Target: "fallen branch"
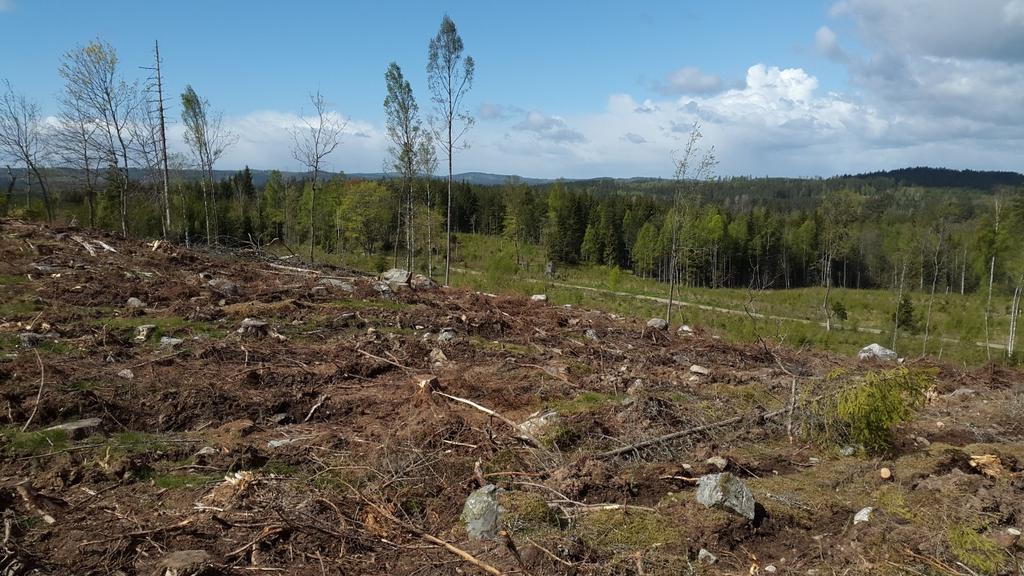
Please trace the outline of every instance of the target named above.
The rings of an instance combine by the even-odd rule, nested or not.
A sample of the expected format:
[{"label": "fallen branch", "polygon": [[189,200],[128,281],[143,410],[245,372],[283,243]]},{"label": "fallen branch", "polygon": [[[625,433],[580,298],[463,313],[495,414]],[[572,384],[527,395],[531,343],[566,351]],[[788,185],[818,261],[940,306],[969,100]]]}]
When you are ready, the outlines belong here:
[{"label": "fallen branch", "polygon": [[[684,429],[615,449],[597,454],[593,458],[600,459],[610,458],[651,446],[709,430],[735,424],[744,420],[745,416],[740,415],[716,422]],[[777,417],[787,412],[787,408],[764,414],[761,418],[765,420]]]},{"label": "fallen branch", "polygon": [[44,368],[41,358],[37,350],[33,349],[35,353],[40,371],[40,380],[36,400],[31,413],[29,417],[21,429],[22,432],[25,432],[31,423],[38,409],[40,403],[45,381],[44,378],[45,375]]},{"label": "fallen branch", "polygon": [[316,411],[322,406],[326,398],[326,395],[321,395],[316,403],[312,407],[303,421],[304,422],[308,422]]},{"label": "fallen branch", "polygon": [[360,349],[356,349],[356,351],[366,356],[377,360],[382,361],[407,371],[411,371],[412,369],[399,363],[389,359],[375,355]]},{"label": "fallen branch", "polygon": [[97,254],[94,248],[90,244],[80,237],[72,235],[71,238],[85,248],[90,255],[95,257]]},{"label": "fallen branch", "polygon": [[523,440],[535,447],[540,448],[541,446],[537,440],[524,432],[518,424],[497,412],[481,405],[471,400],[450,395],[436,390],[434,394],[468,405],[482,412],[500,420],[517,432],[515,437]]},{"label": "fallen branch", "polygon": [[98,540],[85,542],[78,544],[79,548],[89,545],[103,543],[127,538],[132,539],[151,536],[151,535],[180,529],[188,526],[194,522],[195,518],[189,517],[175,524],[155,528],[146,530],[142,530],[114,536]]}]

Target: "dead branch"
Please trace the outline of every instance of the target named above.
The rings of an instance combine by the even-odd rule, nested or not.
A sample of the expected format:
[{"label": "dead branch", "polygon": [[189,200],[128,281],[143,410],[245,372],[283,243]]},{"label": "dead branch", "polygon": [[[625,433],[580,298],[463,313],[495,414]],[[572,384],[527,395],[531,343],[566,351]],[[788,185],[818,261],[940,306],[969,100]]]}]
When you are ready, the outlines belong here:
[{"label": "dead branch", "polygon": [[37,360],[40,372],[40,381],[35,403],[29,417],[21,429],[22,432],[25,432],[31,423],[38,409],[41,399],[41,395],[43,391],[45,379],[44,378],[45,375],[44,368],[41,358],[37,350],[33,349]]},{"label": "dead branch", "polygon": [[412,369],[399,363],[389,359],[375,355],[366,351],[360,349],[356,349],[356,351],[366,356],[377,360],[382,361],[407,371],[411,371]]},{"label": "dead branch", "polygon": [[95,257],[97,254],[94,248],[86,241],[78,236],[74,235],[70,238],[85,248],[90,255]]},{"label": "dead branch", "polygon": [[523,440],[532,446],[537,448],[541,447],[540,443],[534,438],[528,434],[524,433],[518,424],[497,412],[467,399],[458,397],[441,392],[435,391],[434,393],[444,397],[470,406],[482,412],[498,419],[513,429],[516,433],[515,437]]},{"label": "dead branch", "polygon": [[[602,459],[610,458],[654,445],[702,432],[738,423],[744,420],[745,416],[740,415],[716,422],[673,432],[626,446],[596,454],[593,458]],[[763,415],[761,419],[765,420],[777,417],[787,412],[787,407]]]},{"label": "dead branch", "polygon": [[495,576],[504,576],[503,572],[499,569],[478,559],[468,552],[428,533],[396,517],[367,497],[354,487],[346,483],[349,489],[384,518],[390,521],[416,536],[426,541],[441,547],[468,562]]},{"label": "dead branch", "polygon": [[320,396],[318,400],[312,407],[303,421],[304,422],[308,422],[313,415],[323,404],[326,398],[325,394]]}]

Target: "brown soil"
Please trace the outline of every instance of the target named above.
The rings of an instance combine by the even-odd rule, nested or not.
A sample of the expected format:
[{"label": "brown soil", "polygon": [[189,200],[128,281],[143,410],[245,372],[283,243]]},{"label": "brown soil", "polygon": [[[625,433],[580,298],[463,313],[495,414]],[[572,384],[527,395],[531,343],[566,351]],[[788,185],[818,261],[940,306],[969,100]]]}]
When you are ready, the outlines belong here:
[{"label": "brown soil", "polygon": [[[880,366],[811,351],[735,345],[701,335],[653,333],[642,322],[592,311],[451,289],[381,291],[376,279],[338,270],[300,271],[249,254],[191,249],[0,220],[0,500],[5,528],[0,557],[0,574],[164,574],[175,552],[203,549],[205,560],[177,574],[434,574],[485,573],[438,543],[440,539],[506,574],[768,574],[908,574],[1024,573],[1024,542],[1007,541],[1007,529],[1024,526],[1024,373],[1000,367],[967,370],[925,361],[908,365],[938,369],[931,399],[912,421],[895,430],[893,447],[882,455],[841,456],[837,447],[812,443],[801,433],[805,401],[839,383]],[[752,489],[760,509],[754,522],[697,504],[690,478],[719,470],[710,459],[717,456]],[[469,539],[459,518],[465,499],[482,477],[506,491],[505,537],[485,542]],[[474,401],[517,423],[545,408],[563,418],[531,445],[500,419],[415,385],[425,375],[436,376],[438,392]],[[737,416],[734,424],[607,459],[597,454],[648,438]],[[763,418],[790,402],[791,373],[798,375],[799,396],[790,439],[786,417]],[[95,416],[101,424],[78,435],[44,432],[50,426]],[[346,277],[356,292],[319,284],[321,276]],[[243,318],[266,320],[267,330],[238,333]],[[1000,469],[986,473],[971,457],[994,454]],[[867,505],[876,509],[869,522],[853,526],[853,514]],[[135,340],[136,325],[157,325],[148,341]],[[702,547],[719,558],[712,566],[696,561]],[[25,332],[45,334],[33,347],[20,341]],[[443,327],[455,330],[452,342],[436,341]],[[691,363],[708,367],[710,376],[689,373]],[[179,345],[160,347],[160,337],[181,338]],[[130,296],[144,301],[142,310],[127,307]],[[894,472],[889,482],[877,475],[883,465]],[[92,256],[73,236],[95,248]]]}]

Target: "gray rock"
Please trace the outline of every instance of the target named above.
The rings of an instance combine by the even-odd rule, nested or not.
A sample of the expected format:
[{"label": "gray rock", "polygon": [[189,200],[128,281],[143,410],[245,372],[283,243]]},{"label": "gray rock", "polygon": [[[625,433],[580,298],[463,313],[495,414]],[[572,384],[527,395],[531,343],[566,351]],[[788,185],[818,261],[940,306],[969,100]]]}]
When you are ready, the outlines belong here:
[{"label": "gray rock", "polygon": [[546,434],[555,426],[562,422],[562,418],[557,412],[551,411],[539,412],[533,414],[526,420],[519,425],[520,431],[525,435],[534,438],[541,438]]},{"label": "gray rock", "polygon": [[856,446],[852,446],[848,445],[841,448],[840,450],[840,454],[847,457],[854,456],[858,452],[858,448]]},{"label": "gray rock", "polygon": [[397,268],[393,268],[388,270],[380,275],[380,280],[386,283],[391,284],[404,285],[410,282],[412,275],[409,271]]},{"label": "gray rock", "polygon": [[102,425],[102,419],[93,417],[65,423],[49,427],[45,430],[59,430],[65,432],[69,437],[76,438],[84,437],[91,431]]},{"label": "gray rock", "polygon": [[159,344],[161,348],[172,348],[183,343],[185,341],[182,339],[165,336],[161,338]]},{"label": "gray rock", "polygon": [[433,290],[438,288],[439,284],[431,278],[422,274],[414,274],[410,281],[410,286],[415,290]]},{"label": "gray rock", "polygon": [[546,294],[535,294],[530,297],[531,301],[538,302],[547,302],[548,298]]},{"label": "gray rock", "polygon": [[651,318],[647,323],[647,327],[658,330],[668,330],[669,324],[665,319],[659,318]]},{"label": "gray rock", "polygon": [[945,396],[945,398],[950,399],[957,399],[968,398],[973,397],[976,393],[976,391],[970,388],[964,387],[960,387]]},{"label": "gray rock", "polygon": [[853,520],[853,524],[855,525],[868,522],[870,520],[872,513],[874,509],[871,507],[864,507],[856,513]]},{"label": "gray rock", "polygon": [[130,380],[134,379],[134,374],[132,370],[128,369],[123,369],[116,374],[123,379]]},{"label": "gray rock", "polygon": [[680,326],[677,332],[685,334],[693,334],[693,330],[689,325],[685,325],[685,324]]},{"label": "gray rock", "polygon": [[268,331],[268,323],[265,321],[252,318],[245,318],[241,323],[237,333],[241,334],[260,335],[265,335]]},{"label": "gray rock", "polygon": [[355,292],[355,286],[348,282],[332,278],[323,278],[317,283],[321,286],[329,288],[336,289],[346,292]]},{"label": "gray rock", "polygon": [[725,472],[703,476],[699,479],[696,495],[697,502],[709,508],[715,508],[731,512],[751,520],[755,519],[755,510],[756,504],[752,493],[742,481],[730,473]]},{"label": "gray rock", "polygon": [[704,565],[711,565],[717,562],[718,558],[708,550],[701,548],[698,553],[697,558],[697,563]]},{"label": "gray rock", "polygon": [[203,573],[214,562],[212,557],[206,550],[183,550],[169,553],[161,559],[153,576],[196,576]]},{"label": "gray rock", "polygon": [[136,327],[134,335],[134,340],[137,342],[143,342],[147,341],[154,332],[158,326],[150,324],[142,325]]},{"label": "gray rock", "polygon": [[599,337],[595,329],[587,329],[584,334],[585,338],[592,341],[598,341]]},{"label": "gray rock", "polygon": [[437,343],[443,344],[450,343],[455,340],[456,336],[456,331],[452,328],[442,328],[437,338]]},{"label": "gray rock", "polygon": [[208,281],[207,285],[214,291],[224,296],[232,296],[238,294],[238,288],[236,284],[225,278],[219,276]]},{"label": "gray rock", "polygon": [[728,466],[728,462],[726,458],[719,456],[714,456],[707,459],[706,462],[707,464],[715,467],[720,471],[724,470]]},{"label": "gray rock", "polygon": [[217,449],[207,446],[202,448],[196,452],[196,456],[211,456],[217,454]]},{"label": "gray rock", "polygon": [[884,361],[896,361],[898,357],[897,353],[882,346],[876,343],[872,343],[859,351],[858,356],[859,359],[868,359],[875,358]]},{"label": "gray rock", "polygon": [[429,354],[429,359],[432,364],[441,364],[447,362],[448,358],[442,350],[438,348],[433,348]]},{"label": "gray rock", "polygon": [[707,376],[711,375],[711,370],[701,365],[694,364],[689,367],[690,372]]},{"label": "gray rock", "polygon": [[33,348],[48,340],[56,340],[55,336],[48,334],[44,334],[29,332],[26,332],[19,334],[19,341],[21,346],[27,348]]},{"label": "gray rock", "polygon": [[766,573],[773,574],[777,572],[777,567],[771,564],[769,564],[764,567],[764,570]]},{"label": "gray rock", "polygon": [[128,299],[126,304],[128,308],[139,309],[143,308],[147,305],[143,301],[136,297],[132,297]]},{"label": "gray rock", "polygon": [[496,485],[488,484],[476,490],[466,499],[461,518],[471,539],[494,539],[501,527],[501,515],[502,509],[499,504],[497,496],[500,491]]}]

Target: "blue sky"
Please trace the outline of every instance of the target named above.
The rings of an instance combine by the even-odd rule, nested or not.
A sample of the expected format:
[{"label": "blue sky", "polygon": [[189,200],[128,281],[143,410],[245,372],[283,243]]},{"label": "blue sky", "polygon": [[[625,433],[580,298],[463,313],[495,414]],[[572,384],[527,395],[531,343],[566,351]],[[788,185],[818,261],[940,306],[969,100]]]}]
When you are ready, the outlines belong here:
[{"label": "blue sky", "polygon": [[0,0],[0,75],[54,114],[61,83],[56,72],[62,53],[97,36],[117,47],[126,77],[142,76],[154,39],[160,39],[168,88],[177,95],[189,82],[219,110],[240,141],[225,154],[221,167],[296,168],[288,152],[288,127],[308,105],[307,92],[319,88],[349,124],[349,134],[331,162],[333,170],[380,171],[388,148],[383,131],[384,70],[392,59],[403,67],[426,115],[430,107],[425,75],[426,46],[445,11],[452,16],[477,67],[477,79],[466,103],[478,122],[467,137],[470,147],[456,156],[456,171],[474,170],[551,177],[671,175],[671,154],[694,119],[703,122],[706,143],[716,145],[722,174],[820,175],[921,164],[1021,170],[1019,147],[1024,138],[1024,0],[980,0],[975,3],[934,0],[867,0],[767,2],[648,2],[636,7],[622,2],[226,2]]}]

